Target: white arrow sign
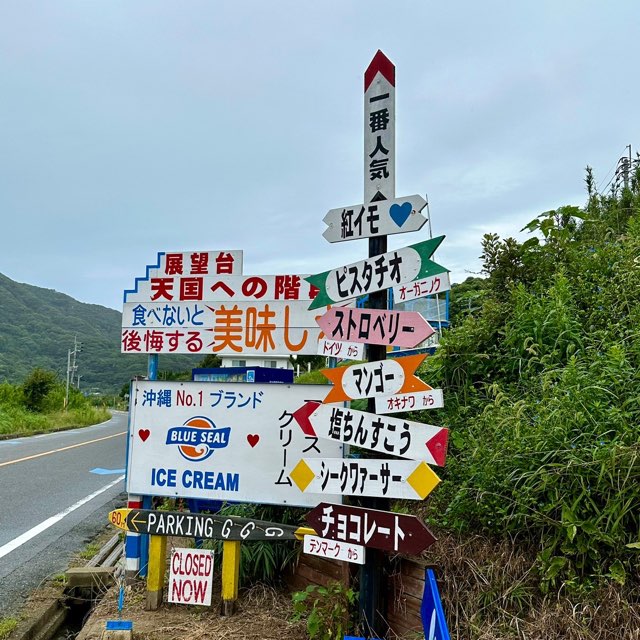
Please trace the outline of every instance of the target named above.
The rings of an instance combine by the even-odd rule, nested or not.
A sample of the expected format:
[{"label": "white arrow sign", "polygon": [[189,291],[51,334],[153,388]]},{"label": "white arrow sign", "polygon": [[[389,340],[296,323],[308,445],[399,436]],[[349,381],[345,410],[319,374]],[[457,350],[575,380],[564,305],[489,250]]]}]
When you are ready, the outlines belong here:
[{"label": "white arrow sign", "polygon": [[424,461],[326,458],[303,458],[288,475],[302,492],[315,494],[334,493],[349,495],[423,500],[441,481]]},{"label": "white arrow sign", "polygon": [[[359,411],[348,408],[317,403],[315,410],[307,417],[296,412],[294,416],[298,422],[302,421],[306,423],[301,426],[305,434],[312,432],[320,438],[329,439],[351,445],[399,457],[415,460],[423,460],[430,464],[445,466],[448,437],[448,430],[442,427]],[[311,430],[307,427],[306,422],[310,423]]]},{"label": "white arrow sign", "polygon": [[406,196],[408,197],[371,202],[367,204],[359,204],[330,210],[323,219],[328,226],[323,235],[327,241],[332,243],[384,235],[389,235],[420,230],[427,220],[420,212],[426,205],[426,200],[419,195]]}]

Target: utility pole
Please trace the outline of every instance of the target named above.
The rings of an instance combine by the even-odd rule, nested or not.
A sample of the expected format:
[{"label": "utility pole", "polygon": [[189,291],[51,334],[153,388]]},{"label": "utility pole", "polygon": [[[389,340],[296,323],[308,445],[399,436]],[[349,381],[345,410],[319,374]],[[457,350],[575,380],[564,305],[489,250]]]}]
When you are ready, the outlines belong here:
[{"label": "utility pole", "polygon": [[[77,372],[76,355],[82,351],[82,343],[77,341],[77,336],[74,336],[74,350],[68,349],[66,385],[64,405],[64,409],[67,410],[69,402],[69,391],[70,385],[73,385],[73,381],[74,373]],[[77,386],[79,389],[79,382],[80,376],[78,376]]]}]

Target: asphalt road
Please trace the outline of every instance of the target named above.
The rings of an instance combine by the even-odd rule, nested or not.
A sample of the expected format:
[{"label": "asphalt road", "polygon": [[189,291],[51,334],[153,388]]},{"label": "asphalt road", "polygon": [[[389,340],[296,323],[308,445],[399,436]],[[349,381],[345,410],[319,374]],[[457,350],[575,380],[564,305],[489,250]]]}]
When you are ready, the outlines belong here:
[{"label": "asphalt road", "polygon": [[11,440],[0,440],[0,617],[16,613],[28,595],[46,579],[65,572],[71,558],[81,550],[97,533],[104,529],[109,511],[125,505],[124,479],[127,421],[127,413],[113,412],[113,418],[105,423],[85,428]]}]

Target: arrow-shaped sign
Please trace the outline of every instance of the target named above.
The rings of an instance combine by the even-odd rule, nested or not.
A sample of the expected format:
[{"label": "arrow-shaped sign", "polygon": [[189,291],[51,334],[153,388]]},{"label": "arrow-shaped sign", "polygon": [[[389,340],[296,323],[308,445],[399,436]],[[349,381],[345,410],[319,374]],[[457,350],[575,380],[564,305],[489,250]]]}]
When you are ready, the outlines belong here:
[{"label": "arrow-shaped sign", "polygon": [[320,308],[334,303],[351,299],[417,279],[448,272],[446,268],[429,259],[443,240],[444,235],[422,242],[305,278],[305,280],[319,289],[319,293],[312,302],[308,309]]},{"label": "arrow-shaped sign", "polygon": [[305,516],[305,520],[321,537],[339,541],[352,542],[366,547],[380,549],[385,551],[405,553],[418,555],[436,541],[435,537],[418,517],[371,509],[322,502]]},{"label": "arrow-shaped sign", "polygon": [[409,348],[414,347],[436,332],[423,317],[420,313],[413,311],[399,311],[333,307],[316,320],[328,339],[360,343],[395,346]]},{"label": "arrow-shaped sign", "polygon": [[316,407],[310,414],[308,407],[301,413],[297,411],[293,414],[305,434],[333,440],[366,449],[413,460],[423,460],[430,464],[445,466],[448,437],[448,430],[442,427],[359,411],[339,406],[332,406],[309,401],[305,406],[311,404]]},{"label": "arrow-shaped sign", "polygon": [[420,212],[427,205],[426,200],[419,195],[414,195],[390,200],[382,200],[329,210],[323,220],[328,226],[323,235],[327,241],[332,243],[363,238],[395,234],[419,230],[426,223],[426,219]]},{"label": "arrow-shaped sign", "polygon": [[441,481],[424,461],[326,458],[301,459],[289,476],[302,492],[322,494],[326,493],[362,496],[423,500]]},{"label": "arrow-shaped sign", "polygon": [[425,358],[427,354],[418,354],[394,359],[359,364],[343,367],[330,368],[321,370],[322,374],[332,382],[333,386],[323,401],[324,403],[341,402],[354,399],[393,395],[393,394],[427,390],[432,388],[414,375],[416,369]]},{"label": "arrow-shaped sign", "polygon": [[310,529],[241,517],[183,512],[162,511],[121,508],[109,512],[109,521],[122,530],[138,533],[165,536],[192,537],[236,541],[249,540],[294,540],[315,532]]}]

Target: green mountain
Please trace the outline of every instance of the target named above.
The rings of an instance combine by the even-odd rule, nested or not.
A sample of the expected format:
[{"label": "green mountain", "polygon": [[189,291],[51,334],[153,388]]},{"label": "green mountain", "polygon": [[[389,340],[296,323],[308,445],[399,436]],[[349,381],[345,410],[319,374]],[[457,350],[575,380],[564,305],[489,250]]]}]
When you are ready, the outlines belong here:
[{"label": "green mountain", "polygon": [[[80,376],[80,388],[109,392],[119,391],[124,383],[137,375],[147,375],[147,355],[120,354],[121,312],[98,305],[81,303],[66,295],[52,290],[15,282],[0,273],[0,380],[19,384],[36,366],[57,372],[62,380],[66,379],[68,351],[74,348],[74,335],[83,348],[76,358],[77,372]],[[186,371],[197,365],[198,358],[186,355],[160,356],[160,368],[164,371]]]}]

